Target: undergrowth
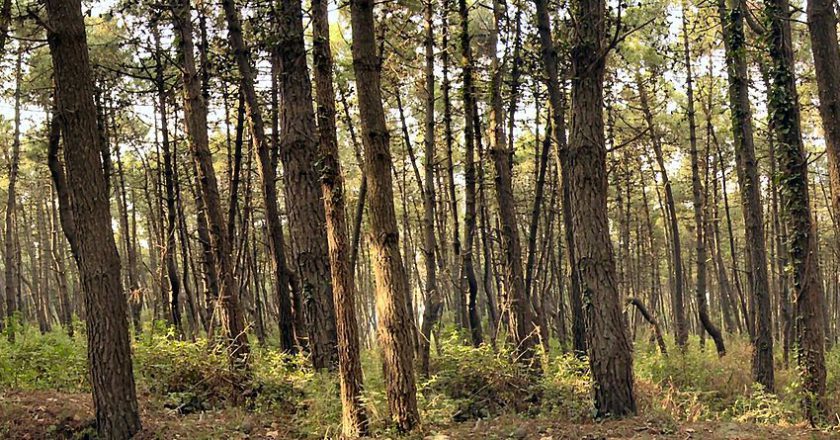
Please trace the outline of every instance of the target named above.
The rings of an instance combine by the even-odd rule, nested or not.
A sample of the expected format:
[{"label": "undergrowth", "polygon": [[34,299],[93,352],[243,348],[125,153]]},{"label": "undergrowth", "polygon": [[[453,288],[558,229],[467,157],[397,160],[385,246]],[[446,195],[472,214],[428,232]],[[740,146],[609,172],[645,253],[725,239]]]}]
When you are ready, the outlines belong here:
[{"label": "undergrowth", "polygon": [[[133,344],[134,371],[139,392],[180,413],[205,411],[234,405],[260,415],[278,411],[292,418],[300,438],[328,438],[336,435],[340,427],[341,407],[337,377],[335,372],[314,372],[303,355],[289,356],[267,346],[253,346],[248,374],[232,369],[223,350],[214,348],[207,340],[182,341],[160,326],[147,332]],[[591,395],[592,384],[587,360],[553,349],[541,355],[543,372],[537,377],[515,361],[504,344],[471,347],[455,332],[444,332],[433,348],[430,377],[418,379],[418,402],[426,427],[515,413],[523,417],[545,417],[570,422],[590,421],[594,411]],[[683,354],[669,342],[669,356],[663,356],[641,336],[636,342],[634,360],[636,393],[640,413],[676,423],[712,420],[782,425],[803,422],[798,398],[799,388],[795,367],[785,368],[780,356],[776,362],[776,393],[769,393],[751,380],[751,348],[746,341],[730,335],[727,355],[719,359],[711,345],[702,350],[698,340],[693,338]],[[0,338],[0,390],[53,390],[65,392],[89,392],[83,327],[74,340],[57,330],[41,336],[36,329],[25,328],[14,344]],[[366,350],[362,355],[365,385],[364,399],[374,432],[384,434],[389,432],[384,380],[378,351]],[[828,406],[836,411],[840,394],[840,348],[827,352]]]}]

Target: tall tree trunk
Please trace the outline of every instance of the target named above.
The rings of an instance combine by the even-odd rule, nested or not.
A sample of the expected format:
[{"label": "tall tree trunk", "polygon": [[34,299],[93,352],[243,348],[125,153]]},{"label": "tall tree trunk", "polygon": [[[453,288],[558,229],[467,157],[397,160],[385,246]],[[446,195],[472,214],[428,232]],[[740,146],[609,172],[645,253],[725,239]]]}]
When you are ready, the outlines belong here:
[{"label": "tall tree trunk", "polygon": [[653,117],[653,113],[648,98],[646,87],[639,73],[636,78],[640,101],[652,143],[659,172],[663,182],[668,219],[672,244],[672,267],[674,276],[673,293],[673,309],[675,328],[675,337],[677,344],[683,351],[686,347],[688,336],[688,326],[686,320],[684,296],[684,283],[679,226],[671,183],[666,169],[660,136]]},{"label": "tall tree trunk", "polygon": [[824,420],[826,409],[824,403],[826,380],[823,313],[823,290],[821,277],[819,272],[817,246],[809,196],[807,160],[801,135],[800,113],[794,66],[794,58],[790,22],[790,7],[787,0],[765,0],[766,34],[771,61],[771,83],[768,104],[776,140],[776,153],[784,212],[784,218],[788,231],[789,265],[791,269],[792,288],[796,310],[797,355],[804,393],[803,404],[806,415],[813,424]]},{"label": "tall tree trunk", "polygon": [[[286,269],[286,261],[283,248],[283,232],[280,220],[280,211],[277,205],[277,188],[276,183],[277,171],[265,135],[265,128],[254,88],[254,79],[251,69],[251,60],[242,37],[242,26],[233,0],[223,0],[222,5],[228,25],[228,36],[242,80],[242,92],[245,98],[246,115],[250,124],[252,144],[259,158],[259,166],[266,220],[268,227],[269,242],[271,246],[274,272],[277,282],[275,286],[280,312],[280,346],[282,350],[292,353],[296,352],[291,298],[286,288],[289,275]],[[334,359],[335,349],[330,350],[326,345],[331,341],[309,341],[318,344],[312,358],[313,364],[318,368],[326,368],[326,358]],[[319,319],[317,323],[323,326],[320,330],[327,331],[331,325],[334,337],[335,323],[334,312],[329,319],[323,322]],[[328,304],[324,310],[334,311],[328,298],[316,297],[319,305]],[[324,232],[322,227],[320,233],[309,238],[323,237]],[[325,294],[323,285],[319,290],[312,293]],[[286,174],[294,173],[292,169],[287,169]],[[326,256],[321,251],[317,256]],[[299,237],[304,241],[308,237]]]},{"label": "tall tree trunk", "polygon": [[[160,37],[157,24],[153,24],[152,32],[155,43],[155,81],[158,94],[158,104],[160,113],[162,138],[161,142],[164,165],[163,173],[165,190],[166,212],[165,245],[162,251],[171,297],[175,303],[180,293],[180,286],[175,259],[176,246],[175,241],[175,233],[177,218],[177,213],[175,203],[175,188],[173,166],[173,158],[169,136],[167,109],[167,94],[164,76],[164,60],[165,56],[160,45]],[[162,305],[163,315],[170,324],[174,324],[170,303],[162,291]]]},{"label": "tall tree trunk", "polygon": [[[469,12],[467,7],[466,0],[459,0],[458,5],[461,30],[460,34],[462,57],[463,83],[464,133],[465,154],[464,159],[465,198],[464,235],[462,254],[461,282],[455,294],[462,295],[467,291],[467,310],[474,306],[478,288],[475,275],[473,260],[474,240],[476,225],[476,181],[475,150],[476,142],[480,143],[481,131],[478,122],[473,72],[474,64],[469,31]],[[478,346],[481,342],[480,329],[470,324],[473,345]],[[468,318],[461,321],[465,323],[469,322]]]},{"label": "tall tree trunk", "polygon": [[435,0],[427,0],[424,10],[425,56],[425,104],[424,127],[424,177],[423,206],[424,210],[423,225],[424,262],[426,275],[425,284],[425,297],[424,312],[421,326],[420,347],[420,366],[421,372],[425,377],[429,377],[429,362],[431,339],[431,330],[440,318],[443,306],[442,294],[437,285],[436,239],[435,234],[436,198],[434,181],[436,156],[435,146],[435,115],[434,28],[434,8]]},{"label": "tall tree trunk", "polygon": [[350,247],[348,243],[344,184],[339,156],[336,128],[335,94],[333,84],[333,64],[330,42],[327,0],[314,0],[312,4],[313,34],[313,59],[315,80],[321,168],[321,181],[327,225],[330,264],[333,283],[333,292],[336,314],[336,324],[338,340],[338,356],[342,404],[342,434],[349,438],[364,436],[369,434],[367,413],[362,399],[363,387],[363,377],[359,350],[359,332],[355,309],[357,291],[349,257]]},{"label": "tall tree trunk", "polygon": [[218,313],[224,336],[227,340],[229,356],[234,366],[242,368],[246,366],[249,347],[238,286],[234,278],[230,243],[228,239],[221,204],[218,186],[212,160],[207,132],[207,107],[201,93],[201,86],[195,63],[190,0],[179,0],[173,15],[183,67],[184,101],[184,120],[190,147],[198,170],[197,179],[200,183],[202,196],[206,206],[208,226],[220,283],[217,305]]},{"label": "tall tree trunk", "polygon": [[[100,153],[103,139],[97,126],[92,76],[81,5],[78,0],[47,0],[46,7],[48,17],[47,36],[54,68],[56,112],[54,136],[50,136],[49,163],[61,206],[61,221],[77,264],[85,300],[88,356],[98,436],[110,439],[129,439],[141,429],[131,359],[126,301],[120,284],[120,262],[112,230],[112,223]],[[58,157],[59,132],[64,139],[63,166]]]},{"label": "tall tree trunk", "polygon": [[[318,142],[304,39],[300,0],[283,0],[281,4],[281,12],[277,47],[280,63],[280,90],[282,97],[282,117],[280,123],[279,157],[283,164],[284,189],[294,256],[306,309],[307,321],[309,328],[309,344],[313,365],[316,369],[335,368],[338,360],[335,307],[333,303],[324,207],[317,169],[319,165]],[[242,45],[241,34],[235,37],[231,34],[232,45],[236,50],[254,140],[262,136],[262,120],[253,87],[249,58]]]},{"label": "tall tree trunk", "polygon": [[20,128],[21,68],[23,52],[20,47],[17,54],[15,67],[14,116],[14,131],[11,156],[9,163],[9,179],[5,220],[4,256],[5,262],[5,281],[6,318],[5,329],[9,342],[14,342],[17,331],[18,308],[17,299],[20,294],[20,267],[19,262],[15,257],[16,251],[15,247],[16,215],[16,184],[19,172],[20,144]]},{"label": "tall tree trunk", "polygon": [[580,290],[580,281],[575,262],[576,256],[570,194],[568,151],[566,136],[565,106],[563,92],[557,67],[558,63],[558,53],[552,37],[552,29],[547,0],[536,0],[536,11],[537,25],[540,41],[540,51],[542,62],[542,66],[547,78],[546,82],[552,113],[552,135],[555,146],[555,153],[558,169],[561,177],[562,205],[566,247],[571,269],[570,274],[570,288],[569,292],[572,316],[573,350],[576,354],[586,354],[585,322],[583,316],[583,309]]},{"label": "tall tree trunk", "polygon": [[597,416],[619,417],[636,413],[632,371],[632,351],[625,320],[622,314],[616,282],[616,266],[608,228],[606,154],[603,113],[603,82],[608,48],[604,47],[606,15],[606,6],[604,0],[576,0],[572,5],[572,15],[577,25],[572,36],[572,121],[569,148],[569,177],[574,230],[577,235],[576,245],[579,251],[575,267],[579,271],[586,307],[585,311],[590,364],[595,390],[595,405]]},{"label": "tall tree trunk", "polygon": [[[721,333],[709,317],[707,301],[706,280],[707,271],[706,266],[707,257],[706,246],[709,241],[706,236],[705,219],[704,220],[705,200],[704,191],[700,178],[700,161],[697,146],[696,124],[693,81],[690,48],[689,44],[687,10],[683,1],[682,17],[684,56],[684,60],[686,69],[687,113],[689,125],[689,135],[692,181],[692,187],[696,240],[696,297],[699,321],[714,341],[718,355],[723,356],[726,352],[724,341]],[[703,159],[704,167],[708,159],[707,154]]]},{"label": "tall tree trunk", "polygon": [[773,348],[771,313],[764,224],[760,193],[761,189],[755,152],[746,57],[746,49],[744,33],[744,15],[751,13],[745,9],[742,1],[736,0],[733,8],[727,12],[725,0],[718,0],[718,9],[722,26],[728,76],[730,109],[738,179],[741,192],[742,207],[744,212],[747,260],[749,266],[750,294],[755,300],[757,309],[752,312],[756,317],[753,344],[753,377],[769,391],[774,390]]},{"label": "tall tree trunk", "polygon": [[412,348],[410,318],[406,305],[406,297],[410,292],[399,248],[399,237],[396,219],[391,171],[392,165],[389,142],[390,138],[382,103],[380,76],[380,62],[377,51],[372,0],[352,0],[350,4],[351,12],[353,64],[358,91],[360,117],[365,148],[365,170],[369,185],[370,233],[371,251],[376,281],[377,311],[379,340],[382,347],[387,397],[390,413],[399,431],[411,431],[420,423],[420,417],[417,407]]},{"label": "tall tree trunk", "polygon": [[[508,149],[505,134],[505,120],[502,99],[502,81],[504,70],[499,61],[496,51],[492,51],[491,62],[491,124],[493,131],[491,153],[495,170],[494,180],[501,227],[503,262],[505,278],[508,288],[505,307],[508,320],[508,331],[517,356],[524,364],[533,363],[534,370],[539,370],[538,357],[535,356],[535,348],[539,342],[540,335],[526,289],[523,271],[521,246],[513,193],[512,170],[512,151]],[[490,47],[497,47],[492,41],[497,40],[504,17],[503,7],[500,0],[494,0],[493,7],[495,22]]]},{"label": "tall tree trunk", "polygon": [[837,21],[834,2],[829,0],[812,0],[807,3],[807,17],[820,103],[819,107],[826,144],[826,151],[828,159],[830,184],[832,189],[832,205],[836,216],[840,214],[840,84],[836,83],[840,75],[840,46],[838,46]]}]

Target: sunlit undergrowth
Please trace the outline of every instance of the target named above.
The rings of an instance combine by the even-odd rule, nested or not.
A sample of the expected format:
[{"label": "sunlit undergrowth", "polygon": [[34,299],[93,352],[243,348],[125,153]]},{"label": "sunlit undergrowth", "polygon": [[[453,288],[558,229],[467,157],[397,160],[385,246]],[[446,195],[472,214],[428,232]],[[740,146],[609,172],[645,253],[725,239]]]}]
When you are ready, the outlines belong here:
[{"label": "sunlit undergrowth", "polygon": [[[231,369],[223,350],[213,349],[206,340],[180,341],[170,332],[160,328],[145,333],[133,346],[135,371],[139,393],[177,412],[196,412],[236,405],[258,414],[282,413],[292,418],[300,437],[323,438],[338,433],[341,411],[336,373],[311,371],[304,356],[289,356],[267,347],[253,347],[248,374]],[[488,344],[474,349],[452,332],[443,332],[439,346],[433,347],[430,378],[418,378],[418,400],[425,426],[440,426],[460,421],[488,418],[512,412],[524,417],[546,417],[569,422],[583,422],[592,418],[591,380],[587,361],[555,349],[542,353],[543,375],[535,380],[524,367],[511,360],[511,353],[500,343],[495,350]],[[718,358],[711,344],[702,350],[698,340],[692,339],[686,352],[681,354],[669,340],[669,356],[664,357],[641,334],[636,343],[634,360],[637,397],[640,413],[675,423],[714,420],[781,425],[802,423],[796,368],[785,368],[779,355],[776,365],[776,393],[768,393],[750,379],[751,349],[746,341],[730,335],[727,356]],[[12,344],[0,338],[0,390],[53,390],[67,392],[88,392],[84,339],[81,327],[75,340],[58,331],[43,335],[29,328]],[[387,432],[387,409],[381,365],[377,351],[364,351],[362,361],[365,374],[365,397],[374,433]],[[840,392],[840,350],[836,349],[827,354],[829,408],[836,411]]]}]

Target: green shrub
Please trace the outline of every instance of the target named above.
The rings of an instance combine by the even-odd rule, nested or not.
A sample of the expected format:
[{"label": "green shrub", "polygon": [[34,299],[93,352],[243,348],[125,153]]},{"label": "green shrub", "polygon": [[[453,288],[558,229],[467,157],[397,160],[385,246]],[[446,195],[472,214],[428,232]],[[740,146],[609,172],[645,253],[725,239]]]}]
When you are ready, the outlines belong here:
[{"label": "green shrub", "polygon": [[744,422],[768,424],[775,424],[791,422],[795,420],[796,416],[796,409],[795,405],[791,406],[791,402],[786,402],[780,399],[779,395],[766,392],[762,386],[756,383],[752,387],[749,393],[737,398],[734,404],[726,410],[725,416],[739,422]]},{"label": "green shrub", "polygon": [[28,328],[18,335],[14,344],[10,344],[5,338],[0,338],[0,387],[4,388],[52,390],[73,392],[86,390],[88,386],[87,362],[85,346],[82,335],[72,339],[62,332],[57,330],[41,336],[35,329]]},{"label": "green shrub", "polygon": [[541,401],[541,408],[544,413],[558,416],[565,420],[581,420],[591,417],[594,413],[594,407],[591,394],[592,383],[588,360],[579,358],[571,353],[565,353],[552,358],[548,363],[543,381],[543,395]]},{"label": "green shrub", "polygon": [[432,376],[421,388],[428,402],[435,402],[434,394],[440,394],[452,400],[455,410],[450,417],[456,421],[486,418],[507,411],[521,412],[531,408],[537,402],[540,390],[531,373],[525,368],[512,360],[512,353],[504,347],[495,352],[489,345],[482,345],[477,348],[463,344],[458,336],[452,336],[441,341],[440,356],[432,356],[431,365]]}]

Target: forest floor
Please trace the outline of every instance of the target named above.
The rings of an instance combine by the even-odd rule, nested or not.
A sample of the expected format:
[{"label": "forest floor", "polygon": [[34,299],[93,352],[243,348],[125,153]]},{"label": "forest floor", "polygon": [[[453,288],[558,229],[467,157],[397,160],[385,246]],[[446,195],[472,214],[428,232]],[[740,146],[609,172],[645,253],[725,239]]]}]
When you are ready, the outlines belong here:
[{"label": "forest floor", "polygon": [[[821,432],[804,426],[772,426],[730,422],[693,422],[679,425],[668,419],[640,416],[624,420],[575,424],[547,418],[530,418],[509,414],[490,419],[449,424],[445,426],[426,426],[422,430],[407,437],[412,440],[458,440],[463,439],[500,440],[538,440],[665,439],[754,440],[773,439],[840,439],[840,433]],[[254,439],[288,440],[300,438],[289,415],[278,412],[265,412],[253,413],[241,408],[213,410],[184,415],[165,407],[164,403],[147,395],[142,394],[139,398],[144,429],[137,439]],[[0,395],[0,438],[20,440],[37,439],[86,439],[93,431],[93,415],[90,394],[46,391],[8,391]]]}]

